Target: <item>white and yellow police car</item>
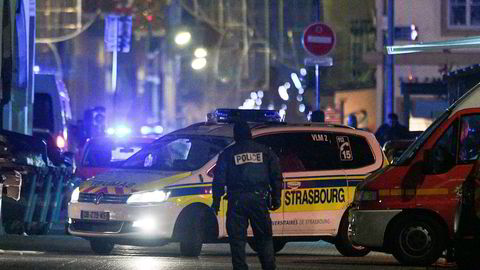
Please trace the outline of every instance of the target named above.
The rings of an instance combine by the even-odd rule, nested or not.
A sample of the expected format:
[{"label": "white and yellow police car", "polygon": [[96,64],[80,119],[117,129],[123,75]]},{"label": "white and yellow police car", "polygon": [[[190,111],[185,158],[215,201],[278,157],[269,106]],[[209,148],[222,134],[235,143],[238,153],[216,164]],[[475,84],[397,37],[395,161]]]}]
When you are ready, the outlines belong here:
[{"label": "white and yellow police car", "polygon": [[[282,206],[271,214],[273,227],[275,250],[280,251],[288,241],[312,241],[325,240],[335,244],[340,253],[347,256],[361,256],[368,253],[367,249],[352,245],[349,235],[348,208],[353,199],[355,188],[367,175],[386,166],[388,162],[373,134],[369,132],[343,126],[318,123],[290,124],[282,122],[275,111],[217,109],[214,114],[215,122],[210,121],[195,124],[168,134],[149,145],[124,162],[120,168],[106,172],[86,181],[74,191],[68,208],[69,224],[68,233],[90,240],[92,250],[99,254],[107,254],[111,252],[115,244],[143,245],[162,244],[179,241],[181,255],[196,256],[200,254],[203,243],[227,242],[228,238],[225,225],[227,200],[223,200],[218,217],[210,208],[212,201],[212,179],[218,154],[233,141],[233,131],[232,116],[245,118],[250,124],[254,140],[271,147],[279,156],[283,172]],[[249,245],[255,250],[252,240]]]}]

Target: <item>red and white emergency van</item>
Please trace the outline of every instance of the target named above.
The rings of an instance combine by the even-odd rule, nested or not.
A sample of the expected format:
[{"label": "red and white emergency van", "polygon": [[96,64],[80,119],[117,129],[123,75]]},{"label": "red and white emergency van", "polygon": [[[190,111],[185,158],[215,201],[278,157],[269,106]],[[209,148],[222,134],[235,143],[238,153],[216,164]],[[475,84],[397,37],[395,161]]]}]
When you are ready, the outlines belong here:
[{"label": "red and white emergency van", "polygon": [[429,265],[436,261],[447,247],[451,246],[453,238],[455,210],[460,197],[461,186],[471,171],[477,158],[480,138],[480,83],[465,94],[432,123],[403,154],[390,165],[368,176],[366,180],[357,186],[352,210],[350,212],[350,220],[353,242],[371,249],[391,253],[403,264]]}]

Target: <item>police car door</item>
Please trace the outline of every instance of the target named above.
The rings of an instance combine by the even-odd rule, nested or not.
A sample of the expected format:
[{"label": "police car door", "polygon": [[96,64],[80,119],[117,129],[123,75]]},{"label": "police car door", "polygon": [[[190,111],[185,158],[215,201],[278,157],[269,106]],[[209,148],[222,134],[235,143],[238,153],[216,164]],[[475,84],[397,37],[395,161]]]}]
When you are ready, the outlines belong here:
[{"label": "police car door", "polygon": [[285,235],[333,235],[336,231],[339,220],[345,208],[345,190],[346,183],[345,174],[340,161],[340,146],[337,142],[337,137],[333,132],[315,131],[298,131],[281,135],[285,137],[284,156],[289,157],[293,152],[301,167],[297,165],[291,167],[293,162],[290,157],[285,160],[286,166],[284,176],[285,187],[284,192],[284,213],[283,230]]},{"label": "police car door", "polygon": [[[284,138],[275,134],[271,134],[269,135],[265,135],[257,137],[254,140],[259,143],[263,144],[271,148],[277,155],[280,159],[281,166],[282,165],[282,161],[281,157],[282,147],[284,144]],[[283,215],[284,215],[283,211],[284,207],[283,200],[284,202],[284,195],[283,190],[281,198],[282,203],[281,207],[275,211],[270,211],[270,216],[272,220],[272,228],[274,236],[278,236],[283,235],[283,225],[284,219]],[[251,235],[252,233],[251,228],[249,228],[248,234]],[[282,166],[282,171],[285,171]],[[285,188],[283,184],[283,188]]]},{"label": "police car door", "polygon": [[334,231],[334,221],[337,214],[344,204],[343,192],[339,188],[339,183],[345,180],[345,175],[340,165],[339,158],[339,152],[334,134],[326,132],[295,131],[267,135],[261,138],[269,143],[279,156],[284,178],[284,188],[282,192],[282,200],[283,218],[281,222],[277,221],[274,225],[282,227],[283,235],[310,235],[315,234],[320,235]]}]

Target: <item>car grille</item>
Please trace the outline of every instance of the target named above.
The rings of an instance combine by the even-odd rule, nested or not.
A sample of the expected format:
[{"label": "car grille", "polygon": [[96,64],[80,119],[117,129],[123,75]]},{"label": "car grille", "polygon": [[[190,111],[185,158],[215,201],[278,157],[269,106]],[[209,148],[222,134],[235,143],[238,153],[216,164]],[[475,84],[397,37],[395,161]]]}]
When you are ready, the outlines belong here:
[{"label": "car grille", "polygon": [[124,204],[127,202],[129,195],[106,194],[101,194],[101,196],[97,193],[80,193],[79,198],[79,202],[93,203],[100,204]]},{"label": "car grille", "polygon": [[78,220],[74,219],[71,224],[71,228],[75,231],[94,232],[100,232],[119,233],[121,230],[124,222],[122,221],[92,221]]},{"label": "car grille", "polygon": [[137,232],[141,229],[133,227],[133,222],[123,221],[96,221],[88,220],[72,219],[72,224],[71,222],[70,227],[73,231],[92,232],[115,233],[124,233]]}]

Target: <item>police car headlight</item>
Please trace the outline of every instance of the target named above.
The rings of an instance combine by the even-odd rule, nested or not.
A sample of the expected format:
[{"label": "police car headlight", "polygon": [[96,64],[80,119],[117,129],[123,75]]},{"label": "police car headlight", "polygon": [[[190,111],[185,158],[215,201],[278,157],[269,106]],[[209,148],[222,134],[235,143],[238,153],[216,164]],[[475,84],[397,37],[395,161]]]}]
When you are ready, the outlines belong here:
[{"label": "police car headlight", "polygon": [[357,192],[355,194],[355,201],[377,201],[378,199],[378,193],[377,191],[365,190],[357,190]]},{"label": "police car headlight", "polygon": [[78,202],[80,191],[79,192],[79,187],[78,187],[76,188],[75,188],[71,195],[70,203],[71,201],[71,203],[75,203]]},{"label": "police car headlight", "polygon": [[171,192],[167,192],[162,190],[155,190],[157,191],[147,192],[143,192],[135,193],[130,196],[127,201],[127,204],[144,203],[157,203],[166,201],[169,197]]}]

